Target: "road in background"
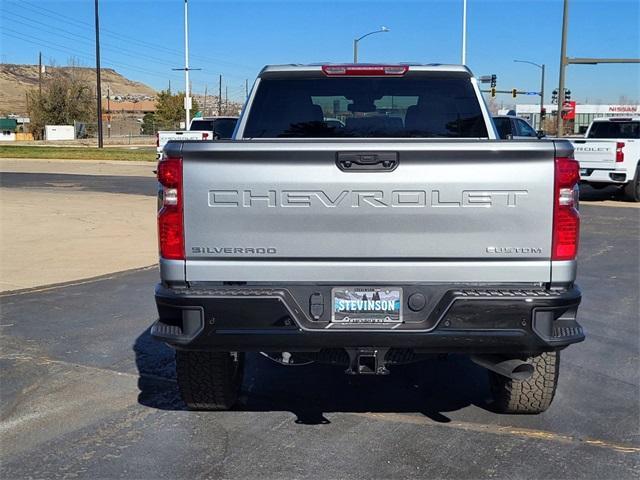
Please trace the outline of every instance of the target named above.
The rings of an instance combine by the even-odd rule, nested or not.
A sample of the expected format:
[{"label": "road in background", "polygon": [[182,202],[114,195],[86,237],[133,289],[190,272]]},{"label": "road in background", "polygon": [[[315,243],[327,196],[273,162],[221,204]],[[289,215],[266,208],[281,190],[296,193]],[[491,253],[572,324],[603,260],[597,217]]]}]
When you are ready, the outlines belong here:
[{"label": "road in background", "polygon": [[55,283],[66,282],[154,264],[158,261],[155,218],[157,185],[153,172],[155,164],[139,163],[84,161],[0,160],[0,245],[0,291],[10,291]]}]

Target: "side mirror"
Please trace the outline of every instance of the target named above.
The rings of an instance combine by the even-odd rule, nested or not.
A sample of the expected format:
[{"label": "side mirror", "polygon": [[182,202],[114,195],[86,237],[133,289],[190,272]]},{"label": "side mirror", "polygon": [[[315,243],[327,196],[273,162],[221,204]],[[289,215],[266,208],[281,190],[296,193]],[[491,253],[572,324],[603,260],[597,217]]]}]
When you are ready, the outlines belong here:
[{"label": "side mirror", "polygon": [[546,135],[544,131],[545,130],[538,130],[536,133],[537,138],[540,139],[544,138]]},{"label": "side mirror", "polygon": [[510,133],[506,135],[505,138],[505,139],[510,140],[514,139],[513,138],[513,134]]}]

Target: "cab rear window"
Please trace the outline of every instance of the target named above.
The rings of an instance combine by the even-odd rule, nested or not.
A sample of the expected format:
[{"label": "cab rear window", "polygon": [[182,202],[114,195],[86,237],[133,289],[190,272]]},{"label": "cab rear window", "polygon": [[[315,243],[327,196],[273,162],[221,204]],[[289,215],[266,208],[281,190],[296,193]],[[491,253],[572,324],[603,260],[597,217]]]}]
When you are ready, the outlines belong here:
[{"label": "cab rear window", "polygon": [[261,80],[249,113],[244,133],[244,138],[267,138],[290,137],[299,138],[368,137],[465,138],[482,138],[488,136],[480,105],[468,76],[437,76],[429,74],[409,75],[401,78],[379,77],[360,77],[266,78]]},{"label": "cab rear window", "polygon": [[594,122],[589,132],[588,138],[605,138],[636,139],[640,138],[640,121],[600,121],[598,122]]}]

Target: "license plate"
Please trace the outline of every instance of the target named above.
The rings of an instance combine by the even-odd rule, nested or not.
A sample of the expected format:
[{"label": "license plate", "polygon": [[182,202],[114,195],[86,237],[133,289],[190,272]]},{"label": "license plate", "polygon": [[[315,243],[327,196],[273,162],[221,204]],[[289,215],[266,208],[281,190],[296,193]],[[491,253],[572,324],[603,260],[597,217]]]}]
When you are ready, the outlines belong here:
[{"label": "license plate", "polygon": [[339,323],[366,323],[402,323],[402,289],[397,288],[351,287],[332,288],[332,322]]}]

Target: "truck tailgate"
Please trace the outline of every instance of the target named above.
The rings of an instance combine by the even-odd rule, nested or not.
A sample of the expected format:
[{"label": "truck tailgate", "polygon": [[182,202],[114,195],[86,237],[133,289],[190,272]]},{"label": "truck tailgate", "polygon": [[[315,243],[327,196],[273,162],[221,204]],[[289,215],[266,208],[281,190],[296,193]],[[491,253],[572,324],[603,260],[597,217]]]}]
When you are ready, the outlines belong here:
[{"label": "truck tailgate", "polygon": [[212,138],[212,132],[196,131],[190,131],[186,130],[184,131],[162,131],[158,132],[158,148],[161,149],[165,146],[167,142],[172,141],[202,140],[203,140],[203,136],[206,132],[208,138]]},{"label": "truck tailgate", "polygon": [[[403,281],[446,282],[546,282],[550,281],[554,160],[554,142],[502,141],[305,141],[277,140],[183,144],[186,281],[254,281],[399,282]],[[399,165],[391,171],[342,171],[337,164],[338,156],[345,153],[396,157]]]},{"label": "truck tailgate", "polygon": [[580,168],[614,168],[616,157],[616,140],[600,140],[594,139],[592,140],[586,139],[584,140],[571,140],[574,147],[574,154],[575,158],[580,164]]}]

